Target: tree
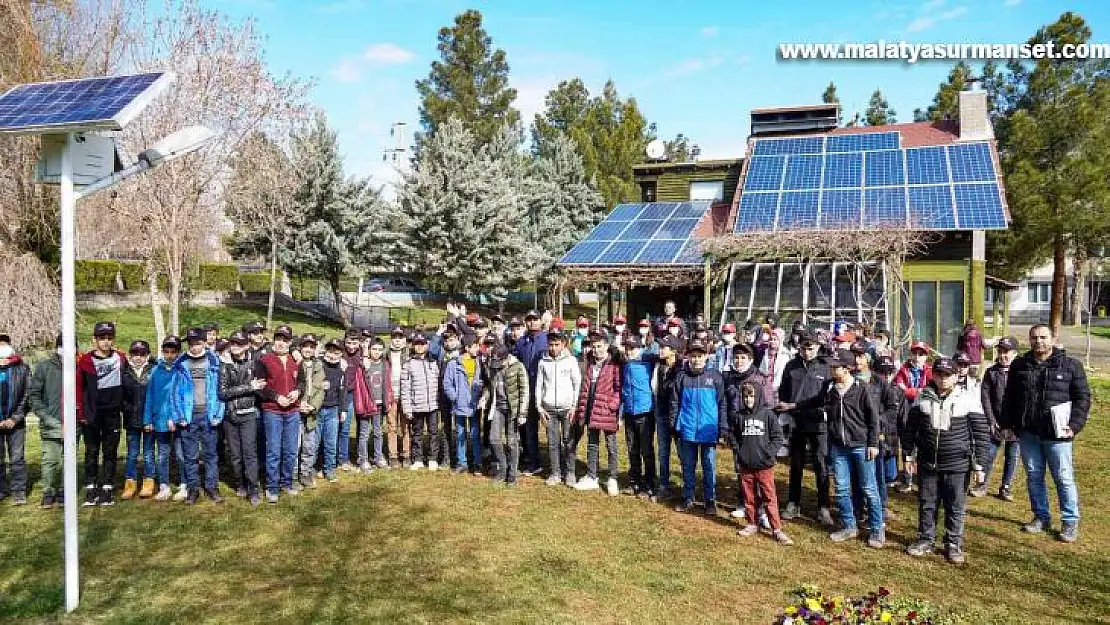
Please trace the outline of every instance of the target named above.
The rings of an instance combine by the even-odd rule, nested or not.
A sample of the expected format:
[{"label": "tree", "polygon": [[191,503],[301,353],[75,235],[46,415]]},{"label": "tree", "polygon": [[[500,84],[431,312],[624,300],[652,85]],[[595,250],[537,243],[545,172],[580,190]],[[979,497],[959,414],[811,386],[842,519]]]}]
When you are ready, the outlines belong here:
[{"label": "tree", "polygon": [[959,117],[959,95],[966,87],[973,74],[971,67],[966,62],[961,60],[950,71],[945,81],[941,83],[931,105],[926,109],[925,114],[928,121],[957,121]]},{"label": "tree", "polygon": [[691,161],[695,159],[700,151],[698,147],[692,144],[688,137],[679,132],[674,139],[665,141],[665,153],[668,162],[682,163]]},{"label": "tree", "polygon": [[864,120],[867,126],[878,126],[897,122],[897,115],[894,109],[890,107],[885,97],[879,89],[876,89],[871,96],[866,110],[863,115]]},{"label": "tree", "polygon": [[545,96],[545,111],[535,115],[531,130],[532,148],[533,154],[539,156],[558,136],[568,136],[573,129],[581,126],[591,105],[590,93],[581,78],[575,78],[562,81]]},{"label": "tree", "polygon": [[416,87],[421,99],[419,110],[420,119],[424,132],[416,137],[418,147],[444,123],[451,118],[458,118],[480,145],[490,142],[505,124],[518,124],[521,115],[512,105],[517,96],[517,91],[509,86],[509,67],[504,50],[492,48],[492,40],[483,27],[481,12],[471,9],[456,16],[453,27],[440,28],[438,36],[440,60],[433,62],[428,77],[417,81]]},{"label": "tree", "polygon": [[[840,104],[840,100],[838,94],[837,89],[834,83],[831,80],[822,95],[822,102],[826,104]],[[838,126],[842,121],[842,114],[840,109],[838,106],[837,120]]]},{"label": "tree", "polygon": [[920,108],[915,108],[913,112],[913,122],[925,122],[929,121],[926,111]]}]

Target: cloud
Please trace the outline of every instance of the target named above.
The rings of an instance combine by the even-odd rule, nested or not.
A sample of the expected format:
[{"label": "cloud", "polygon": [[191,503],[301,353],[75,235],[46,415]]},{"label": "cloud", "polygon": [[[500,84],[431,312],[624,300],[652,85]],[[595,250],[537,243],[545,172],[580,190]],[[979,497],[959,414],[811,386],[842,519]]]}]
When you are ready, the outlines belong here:
[{"label": "cloud", "polygon": [[[668,67],[663,70],[663,74],[668,77],[678,77],[692,75],[722,65],[726,59],[725,55],[718,54],[714,54],[706,57],[701,57],[689,58]],[[746,62],[747,57],[740,57],[741,64]]]},{"label": "cloud", "polygon": [[350,57],[345,57],[338,62],[328,73],[334,80],[344,83],[355,83],[361,81],[361,68],[356,58]]},{"label": "cloud", "polygon": [[911,32],[921,32],[935,25],[940,22],[951,20],[965,15],[968,11],[967,6],[960,6],[940,13],[935,16],[922,16],[915,19],[906,26],[906,31]]},{"label": "cloud", "polygon": [[376,65],[385,65],[402,64],[410,61],[416,57],[414,53],[395,44],[391,43],[382,43],[380,44],[372,44],[365,49],[363,56],[369,63]]},{"label": "cloud", "polygon": [[512,87],[516,89],[518,95],[513,105],[521,112],[521,122],[526,128],[533,122],[535,115],[543,112],[545,108],[545,97],[560,82],[559,78],[551,76],[538,76],[536,77],[526,77],[522,79],[515,79],[511,81]]},{"label": "cloud", "polygon": [[715,37],[719,31],[718,27],[714,26],[707,26],[702,28],[701,28],[700,32],[704,37],[709,38]]}]

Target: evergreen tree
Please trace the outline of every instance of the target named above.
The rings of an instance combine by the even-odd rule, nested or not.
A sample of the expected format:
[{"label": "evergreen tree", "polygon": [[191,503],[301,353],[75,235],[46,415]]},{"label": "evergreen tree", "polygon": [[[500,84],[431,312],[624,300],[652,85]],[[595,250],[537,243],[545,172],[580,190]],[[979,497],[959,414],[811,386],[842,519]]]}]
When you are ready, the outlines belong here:
[{"label": "evergreen tree", "polygon": [[448,119],[457,118],[474,137],[478,145],[483,145],[492,139],[506,123],[517,124],[521,115],[512,105],[517,96],[517,91],[509,86],[509,66],[503,49],[493,49],[492,40],[483,27],[481,13],[471,8],[457,16],[452,27],[441,28],[438,35],[440,60],[433,62],[428,77],[417,81],[416,87],[421,99],[419,111],[423,132],[416,137],[418,147]]},{"label": "evergreen tree", "polygon": [[913,112],[913,122],[925,122],[930,121],[926,112],[926,111],[920,108],[915,108]]},{"label": "evergreen tree", "polygon": [[945,81],[941,83],[931,105],[926,109],[925,114],[928,121],[957,121],[959,117],[959,93],[965,89],[968,82],[973,76],[972,68],[964,61],[960,61],[952,68]]},{"label": "evergreen tree", "polygon": [[[834,83],[831,80],[822,95],[822,102],[826,104],[840,104],[840,100],[838,94],[837,89]],[[838,125],[842,122],[842,113],[838,107],[837,121]]]},{"label": "evergreen tree", "polygon": [[679,132],[674,139],[665,142],[665,149],[666,157],[668,162],[682,163],[691,161],[695,159],[697,155],[697,147],[692,145],[688,137]]},{"label": "evergreen tree", "polygon": [[545,96],[545,111],[535,115],[531,130],[532,148],[533,154],[539,156],[558,136],[568,136],[573,128],[581,127],[591,103],[589,91],[581,79],[577,77],[562,81]]},{"label": "evergreen tree", "polygon": [[863,115],[864,121],[867,126],[877,126],[896,123],[897,119],[897,115],[894,109],[891,108],[881,90],[876,89],[871,96],[868,106]]}]

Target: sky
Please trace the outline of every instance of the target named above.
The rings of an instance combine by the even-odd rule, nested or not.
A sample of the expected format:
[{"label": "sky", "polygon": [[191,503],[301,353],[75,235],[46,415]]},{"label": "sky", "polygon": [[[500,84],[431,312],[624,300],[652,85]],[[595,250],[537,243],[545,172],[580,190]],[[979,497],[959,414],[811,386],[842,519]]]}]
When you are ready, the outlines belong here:
[{"label": "sky", "polygon": [[410,132],[418,127],[418,101],[414,82],[427,76],[431,62],[437,59],[437,32],[468,7],[480,10],[494,46],[506,50],[512,86],[518,90],[516,105],[527,125],[542,108],[545,94],[560,81],[579,76],[595,94],[611,78],[622,96],[633,96],[664,139],[682,132],[701,148],[701,158],[742,157],[752,108],[817,103],[830,80],[836,83],[846,118],[864,109],[873,90],[881,89],[901,121],[912,121],[913,108],[926,108],[953,63],[946,61],[782,61],[777,54],[779,43],[833,43],[856,42],[1020,43],[1068,9],[1084,16],[1093,32],[1092,42],[1110,42],[1110,2],[1097,0],[1062,3],[1043,0],[941,0],[830,2],[799,0],[790,3],[744,0],[685,3],[656,1],[462,2],[454,0],[203,0],[238,19],[253,18],[266,38],[267,60],[276,75],[287,72],[316,81],[311,97],[337,130],[348,174],[371,175],[376,184],[388,185],[397,179],[395,170],[383,160],[384,150],[395,147],[389,131],[394,122],[406,122]]}]

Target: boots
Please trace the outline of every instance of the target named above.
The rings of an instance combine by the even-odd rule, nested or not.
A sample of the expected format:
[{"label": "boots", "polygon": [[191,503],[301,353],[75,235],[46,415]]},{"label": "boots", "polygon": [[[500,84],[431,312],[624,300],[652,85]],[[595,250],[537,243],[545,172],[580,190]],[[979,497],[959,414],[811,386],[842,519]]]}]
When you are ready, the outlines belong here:
[{"label": "boots", "polygon": [[146,478],[143,480],[142,487],[138,496],[143,499],[150,498],[154,495],[155,489],[155,481],[151,478]]},{"label": "boots", "polygon": [[121,495],[121,499],[126,500],[132,499],[136,495],[137,487],[137,483],[135,479],[126,479],[124,489]]}]

